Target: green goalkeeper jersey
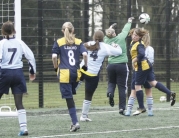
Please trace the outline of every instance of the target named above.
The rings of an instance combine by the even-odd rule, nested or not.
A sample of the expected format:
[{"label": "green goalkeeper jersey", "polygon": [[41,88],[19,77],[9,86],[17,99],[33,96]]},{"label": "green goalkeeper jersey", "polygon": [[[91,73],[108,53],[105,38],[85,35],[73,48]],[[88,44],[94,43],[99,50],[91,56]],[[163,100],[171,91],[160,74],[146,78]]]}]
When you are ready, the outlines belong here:
[{"label": "green goalkeeper jersey", "polygon": [[131,23],[126,23],[123,29],[122,28],[122,32],[117,35],[117,36],[112,38],[108,38],[106,35],[104,38],[104,42],[108,44],[117,46],[118,44],[121,47],[122,51],[122,55],[118,56],[109,56],[108,59],[108,64],[119,63],[126,63],[128,62],[127,51],[126,42],[126,38],[129,32],[131,27]]}]

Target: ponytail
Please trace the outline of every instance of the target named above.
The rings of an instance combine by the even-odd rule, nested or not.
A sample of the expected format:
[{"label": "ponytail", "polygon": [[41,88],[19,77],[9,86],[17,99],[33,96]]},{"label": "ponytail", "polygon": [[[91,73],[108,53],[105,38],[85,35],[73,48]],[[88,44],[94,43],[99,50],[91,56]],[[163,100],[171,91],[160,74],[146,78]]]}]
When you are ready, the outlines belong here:
[{"label": "ponytail", "polygon": [[84,42],[84,46],[85,46],[87,50],[92,51],[99,50],[100,48],[99,41],[97,39],[96,41],[92,41],[85,43]]},{"label": "ponytail", "polygon": [[71,22],[65,22],[62,27],[62,31],[64,32],[64,35],[66,42],[67,45],[71,45],[74,44],[75,40],[75,34],[73,34],[74,30],[74,28]]}]

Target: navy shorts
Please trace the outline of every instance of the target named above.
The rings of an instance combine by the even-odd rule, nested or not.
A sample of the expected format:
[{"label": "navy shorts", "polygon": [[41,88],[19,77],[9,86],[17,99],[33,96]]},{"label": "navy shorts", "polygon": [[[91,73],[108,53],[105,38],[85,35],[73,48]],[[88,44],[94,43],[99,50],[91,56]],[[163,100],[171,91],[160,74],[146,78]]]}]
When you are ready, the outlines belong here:
[{"label": "navy shorts", "polygon": [[8,94],[9,92],[9,88],[10,88],[13,94],[19,94],[26,93],[27,91],[26,83],[25,78],[23,72],[24,71],[20,68],[21,69],[1,69],[0,74],[0,93],[3,93]]},{"label": "navy shorts", "polygon": [[98,76],[89,76],[84,74],[85,82],[85,92],[90,93],[94,93],[98,85],[99,79],[99,73]]},{"label": "navy shorts", "polygon": [[69,98],[73,98],[73,95],[77,93],[76,92],[75,88],[77,87],[78,83],[79,82],[74,82],[72,83],[61,83],[59,84],[60,88],[60,93],[61,91],[62,98],[68,99]]},{"label": "navy shorts", "polygon": [[135,85],[143,85],[144,87],[145,88],[150,89],[148,88],[152,88],[150,84],[148,83],[155,80],[155,77],[154,72],[152,67],[149,69],[144,71],[138,70],[140,71],[133,71],[132,80],[131,87],[134,91],[135,87]]}]

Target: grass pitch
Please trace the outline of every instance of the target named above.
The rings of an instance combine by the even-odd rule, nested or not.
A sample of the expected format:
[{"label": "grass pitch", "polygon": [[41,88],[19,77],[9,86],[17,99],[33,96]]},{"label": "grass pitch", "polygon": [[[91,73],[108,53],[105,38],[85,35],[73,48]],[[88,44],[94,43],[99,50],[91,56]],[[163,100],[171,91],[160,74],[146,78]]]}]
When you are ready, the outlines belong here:
[{"label": "grass pitch", "polygon": [[[154,103],[154,117],[148,117],[146,112],[138,116],[132,116],[128,117],[119,115],[118,110],[118,106],[111,107],[109,106],[94,106],[92,105],[90,110],[89,117],[93,122],[80,122],[81,127],[79,131],[75,132],[70,132],[69,129],[71,122],[70,117],[66,108],[53,108],[31,109],[27,109],[27,113],[28,127],[29,134],[28,138],[73,138],[87,138],[91,137],[96,138],[153,138],[178,138],[179,134],[179,125],[178,121],[179,109],[179,103],[176,103],[172,108],[168,102],[166,103]],[[1,130],[0,137],[3,138],[16,138],[19,131],[19,127],[17,117],[0,117],[0,123]],[[77,107],[78,117],[79,119],[81,112],[81,107]],[[138,105],[134,105],[133,110],[134,111]]]}]

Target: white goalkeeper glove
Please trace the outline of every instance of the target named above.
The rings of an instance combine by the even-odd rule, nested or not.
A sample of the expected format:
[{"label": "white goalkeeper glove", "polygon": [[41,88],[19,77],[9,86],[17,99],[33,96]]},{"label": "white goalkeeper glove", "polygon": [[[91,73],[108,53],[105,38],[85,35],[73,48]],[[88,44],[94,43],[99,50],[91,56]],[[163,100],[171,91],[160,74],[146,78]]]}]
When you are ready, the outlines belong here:
[{"label": "white goalkeeper glove", "polygon": [[128,19],[128,23],[132,23],[132,22],[134,18],[135,17],[131,17],[129,18]]},{"label": "white goalkeeper glove", "polygon": [[109,28],[111,29],[115,29],[115,28],[117,25],[117,23],[113,23]]}]

